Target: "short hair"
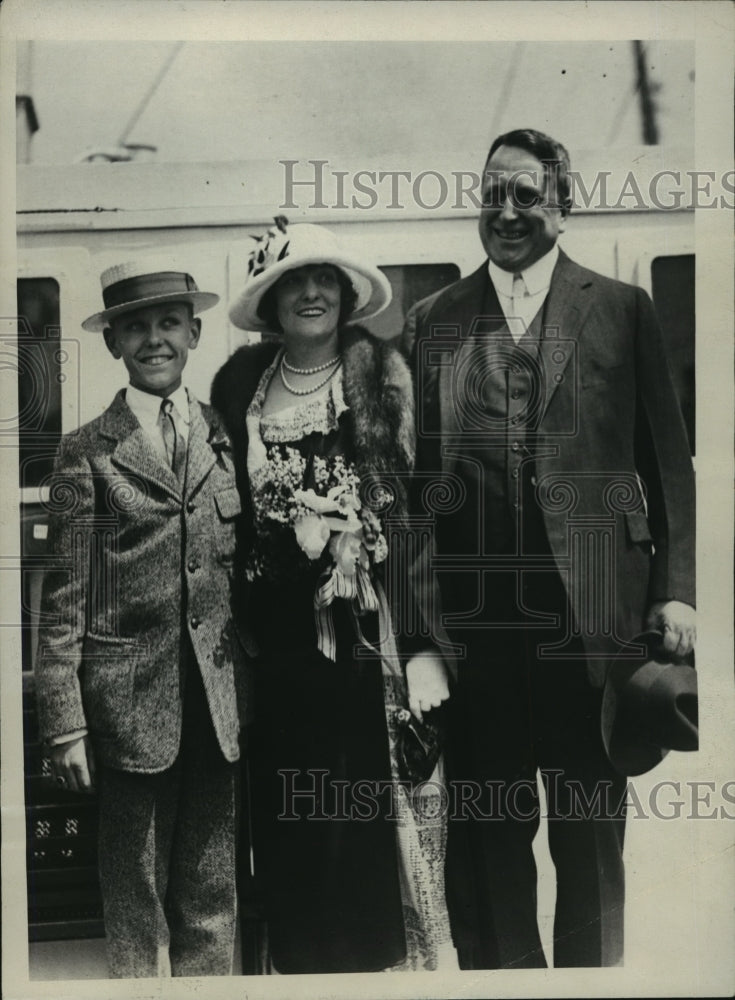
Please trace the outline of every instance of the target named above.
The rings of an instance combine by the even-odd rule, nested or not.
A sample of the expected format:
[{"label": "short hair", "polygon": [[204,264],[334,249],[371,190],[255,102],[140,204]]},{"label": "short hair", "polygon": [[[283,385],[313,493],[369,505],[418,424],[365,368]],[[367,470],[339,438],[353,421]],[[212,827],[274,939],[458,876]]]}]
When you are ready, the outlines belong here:
[{"label": "short hair", "polygon": [[485,167],[496,150],[502,146],[512,146],[522,149],[536,157],[543,164],[547,175],[551,166],[555,168],[559,206],[567,214],[571,209],[571,198],[570,159],[568,151],[562,143],[535,129],[526,128],[509,131],[498,136],[492,143],[485,162]]},{"label": "short hair", "polygon": [[[278,317],[276,290],[279,282],[277,280],[263,295],[257,310],[257,314],[267,326],[268,330],[274,333],[282,334],[283,330]],[[358,294],[351,281],[342,269],[335,265],[329,264],[335,270],[341,293],[340,298],[339,326],[343,324],[353,312],[357,302]]]},{"label": "short hair", "polygon": [[[169,305],[183,305],[186,307],[189,321],[193,321],[195,317],[194,304],[190,301],[178,299],[163,303],[164,306]],[[129,313],[137,311],[140,308],[146,308],[146,305],[137,305],[133,304],[130,308],[119,313],[115,317],[110,317],[106,324],[105,329],[111,329],[111,324],[116,320],[121,319]],[[149,305],[156,305],[156,302],[150,302]]]}]

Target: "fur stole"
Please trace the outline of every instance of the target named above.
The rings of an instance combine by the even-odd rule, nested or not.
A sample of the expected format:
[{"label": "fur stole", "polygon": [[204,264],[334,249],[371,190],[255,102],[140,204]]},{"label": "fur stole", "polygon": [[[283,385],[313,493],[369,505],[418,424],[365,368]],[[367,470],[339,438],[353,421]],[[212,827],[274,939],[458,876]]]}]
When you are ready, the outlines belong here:
[{"label": "fur stole", "polygon": [[[340,348],[343,360],[344,396],[349,407],[356,461],[361,476],[397,474],[398,512],[406,513],[406,475],[412,471],[415,457],[414,397],[410,372],[404,359],[392,345],[376,339],[360,326],[349,326],[340,331]],[[232,441],[241,492],[246,483],[247,436],[245,415],[263,372],[272,361],[280,347],[280,342],[269,341],[240,348],[229,359],[216,375],[212,385],[211,402],[222,417]]]}]

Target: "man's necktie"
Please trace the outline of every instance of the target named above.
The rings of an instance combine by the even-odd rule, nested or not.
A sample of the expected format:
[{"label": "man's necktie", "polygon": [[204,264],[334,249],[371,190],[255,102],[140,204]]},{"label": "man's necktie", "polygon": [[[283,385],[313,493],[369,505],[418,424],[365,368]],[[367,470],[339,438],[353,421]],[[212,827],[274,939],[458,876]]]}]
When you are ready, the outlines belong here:
[{"label": "man's necktie", "polygon": [[511,304],[511,315],[516,317],[522,314],[521,305],[521,300],[527,296],[527,289],[521,273],[516,273],[513,277],[513,282],[511,295],[512,299]]},{"label": "man's necktie", "polygon": [[182,482],[185,464],[186,450],[185,442],[177,432],[173,414],[173,402],[167,398],[162,401],[160,419],[163,439],[166,451],[166,457],[179,482]]},{"label": "man's necktie", "polygon": [[521,273],[516,273],[513,277],[513,281],[511,295],[510,312],[508,318],[508,325],[512,338],[517,345],[526,331],[526,324],[524,315],[522,302],[527,295],[527,289]]}]

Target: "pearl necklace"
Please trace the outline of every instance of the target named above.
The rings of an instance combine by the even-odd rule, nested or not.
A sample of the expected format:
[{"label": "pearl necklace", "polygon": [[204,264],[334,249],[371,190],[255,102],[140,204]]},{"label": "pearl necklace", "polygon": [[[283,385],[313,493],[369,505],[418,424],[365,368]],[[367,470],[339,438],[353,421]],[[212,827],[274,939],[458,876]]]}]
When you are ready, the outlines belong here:
[{"label": "pearl necklace", "polygon": [[335,364],[339,361],[339,356],[336,356],[323,364],[314,367],[306,368],[298,368],[288,363],[285,354],[282,359],[282,364],[286,370],[296,374],[305,375],[315,374],[325,370]]},{"label": "pearl necklace", "polygon": [[279,367],[280,378],[287,391],[296,396],[304,396],[315,393],[329,382],[339,368],[342,359],[338,357],[333,363],[334,367],[323,380],[312,387],[304,389],[298,389],[292,386],[288,381],[285,374],[283,358]]}]

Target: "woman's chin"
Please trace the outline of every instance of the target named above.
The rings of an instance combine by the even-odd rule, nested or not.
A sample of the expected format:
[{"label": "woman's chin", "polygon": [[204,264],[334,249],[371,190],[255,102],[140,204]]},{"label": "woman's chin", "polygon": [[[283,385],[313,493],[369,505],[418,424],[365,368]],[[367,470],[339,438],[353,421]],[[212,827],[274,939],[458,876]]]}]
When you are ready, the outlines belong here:
[{"label": "woman's chin", "polygon": [[321,344],[337,337],[337,325],[333,322],[324,322],[321,318],[316,319],[301,319],[284,329],[286,339],[294,340],[306,344]]}]

